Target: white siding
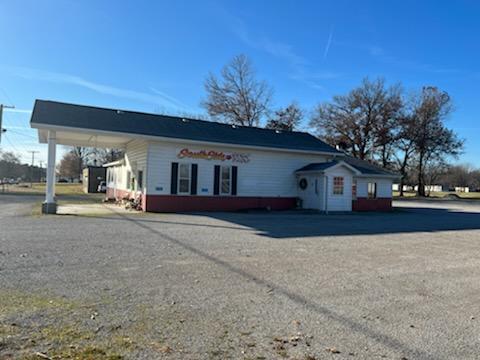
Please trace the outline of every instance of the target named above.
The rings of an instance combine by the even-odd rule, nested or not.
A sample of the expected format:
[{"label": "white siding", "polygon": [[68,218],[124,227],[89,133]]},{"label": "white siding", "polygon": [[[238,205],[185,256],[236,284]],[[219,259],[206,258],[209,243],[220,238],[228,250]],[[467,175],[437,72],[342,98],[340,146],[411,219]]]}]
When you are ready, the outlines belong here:
[{"label": "white siding", "polygon": [[133,140],[127,144],[125,152],[125,174],[124,185],[126,189],[126,171],[131,171],[133,177],[137,178],[138,171],[143,171],[143,189],[134,189],[140,191],[144,191],[147,187],[146,182],[148,169],[147,168],[147,158],[148,144],[146,141],[138,140]]},{"label": "white siding", "polygon": [[[327,188],[328,196],[328,202],[327,211],[352,211],[352,172],[349,170],[341,167],[325,172],[328,179],[328,184]],[[344,185],[343,194],[341,195],[334,194],[333,191],[334,177],[343,177],[344,181]]]},{"label": "white siding", "polygon": [[[131,171],[131,176],[136,178],[139,170],[143,171],[143,189],[135,189],[138,191],[146,189],[147,169],[147,156],[148,144],[146,141],[138,140],[133,140],[127,144],[125,151],[125,161],[124,165],[114,166],[107,169],[107,179],[114,179],[108,182],[108,187],[120,190],[127,190],[127,171]],[[113,173],[112,178],[108,177],[108,173]]]},{"label": "white siding", "polygon": [[[150,194],[170,194],[171,162],[177,162],[194,163],[198,164],[198,195],[213,195],[214,165],[234,165],[238,167],[238,173],[237,196],[273,196],[295,197],[298,195],[297,182],[294,172],[301,167],[313,162],[323,162],[327,160],[326,156],[320,155],[296,154],[281,152],[254,150],[239,148],[208,145],[202,146],[193,146],[180,143],[173,143],[151,142],[148,149],[148,162],[147,181],[148,187],[146,191]],[[193,151],[208,150],[222,151],[228,153],[232,152],[249,154],[250,161],[246,163],[233,163],[229,161],[206,160],[202,159],[178,158],[178,154],[182,148],[187,148]]]},{"label": "white siding", "polygon": [[377,198],[392,198],[392,185],[393,181],[391,179],[377,178],[371,178],[357,177],[357,198],[367,198],[368,194],[368,183],[377,183]]}]

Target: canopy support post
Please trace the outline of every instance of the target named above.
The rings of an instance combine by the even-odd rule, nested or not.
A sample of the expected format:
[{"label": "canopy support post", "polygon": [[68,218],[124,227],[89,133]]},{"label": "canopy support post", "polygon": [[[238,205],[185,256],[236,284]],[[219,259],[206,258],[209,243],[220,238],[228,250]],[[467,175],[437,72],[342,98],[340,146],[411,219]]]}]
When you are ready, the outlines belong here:
[{"label": "canopy support post", "polygon": [[55,214],[57,209],[57,205],[55,199],[55,173],[56,151],[56,132],[49,130],[48,133],[48,153],[47,174],[46,193],[46,197],[45,201],[42,205],[42,213],[47,214]]}]

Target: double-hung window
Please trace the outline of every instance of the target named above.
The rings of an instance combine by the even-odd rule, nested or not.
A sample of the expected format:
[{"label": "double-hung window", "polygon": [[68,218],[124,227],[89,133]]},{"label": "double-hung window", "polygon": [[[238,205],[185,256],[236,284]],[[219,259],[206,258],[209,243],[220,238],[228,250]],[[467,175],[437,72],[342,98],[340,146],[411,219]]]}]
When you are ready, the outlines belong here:
[{"label": "double-hung window", "polygon": [[181,194],[190,194],[191,172],[191,164],[184,163],[180,163],[179,165],[178,174],[178,193]]},{"label": "double-hung window", "polygon": [[221,166],[220,177],[220,190],[221,194],[226,195],[232,194],[231,193],[231,176],[232,172],[230,166]]},{"label": "double-hung window", "polygon": [[223,196],[231,195],[233,196],[237,195],[237,184],[238,170],[237,166],[219,165],[214,165],[214,175],[213,194]]},{"label": "double-hung window", "polygon": [[344,178],[342,177],[334,177],[333,180],[333,194],[336,195],[343,195],[344,193]]}]

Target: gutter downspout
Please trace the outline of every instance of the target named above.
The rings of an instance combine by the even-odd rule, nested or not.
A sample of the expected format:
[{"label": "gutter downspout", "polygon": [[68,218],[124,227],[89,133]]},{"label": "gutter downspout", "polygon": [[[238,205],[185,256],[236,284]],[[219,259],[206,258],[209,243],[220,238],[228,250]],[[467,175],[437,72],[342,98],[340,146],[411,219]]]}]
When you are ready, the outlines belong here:
[{"label": "gutter downspout", "polygon": [[325,189],[324,200],[325,202],[324,207],[325,212],[328,216],[328,175],[325,175]]}]

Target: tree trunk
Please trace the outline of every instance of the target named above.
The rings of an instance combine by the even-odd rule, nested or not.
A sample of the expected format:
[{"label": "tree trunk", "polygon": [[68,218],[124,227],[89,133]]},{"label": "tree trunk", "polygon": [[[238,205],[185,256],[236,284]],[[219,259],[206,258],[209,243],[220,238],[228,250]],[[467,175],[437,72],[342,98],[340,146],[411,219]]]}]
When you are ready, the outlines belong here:
[{"label": "tree trunk", "polygon": [[384,145],[382,145],[382,164],[384,168],[387,168],[388,166],[387,148],[387,147],[384,143]]},{"label": "tree trunk", "polygon": [[400,197],[403,197],[404,195],[404,189],[405,180],[407,176],[407,166],[409,158],[409,154],[408,150],[405,150],[404,156],[400,169],[401,178],[400,181],[400,186],[399,193]]},{"label": "tree trunk", "polygon": [[418,171],[418,176],[417,180],[418,184],[417,195],[423,197],[425,197],[425,189],[424,178],[423,169],[424,155],[425,154],[421,153],[419,158]]}]

